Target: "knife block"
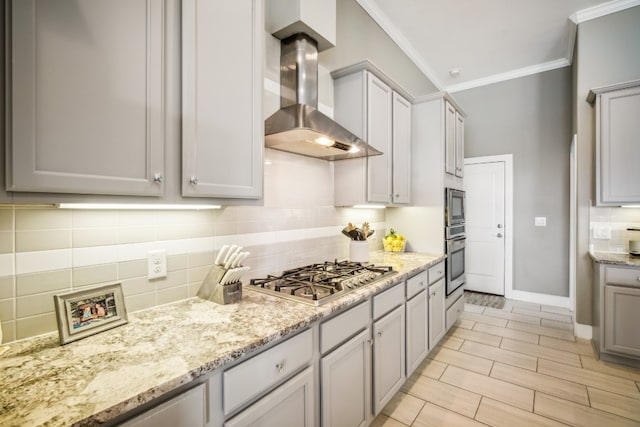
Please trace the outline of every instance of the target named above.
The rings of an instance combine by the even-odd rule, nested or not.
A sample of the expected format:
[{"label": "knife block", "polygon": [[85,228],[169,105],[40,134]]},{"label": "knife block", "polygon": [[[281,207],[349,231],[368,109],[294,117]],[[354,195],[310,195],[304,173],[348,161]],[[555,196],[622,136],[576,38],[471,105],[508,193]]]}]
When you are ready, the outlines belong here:
[{"label": "knife block", "polygon": [[201,285],[197,294],[200,298],[214,302],[218,304],[230,304],[240,301],[242,297],[242,283],[240,280],[223,285],[220,282],[227,270],[218,265],[214,265],[206,276]]}]

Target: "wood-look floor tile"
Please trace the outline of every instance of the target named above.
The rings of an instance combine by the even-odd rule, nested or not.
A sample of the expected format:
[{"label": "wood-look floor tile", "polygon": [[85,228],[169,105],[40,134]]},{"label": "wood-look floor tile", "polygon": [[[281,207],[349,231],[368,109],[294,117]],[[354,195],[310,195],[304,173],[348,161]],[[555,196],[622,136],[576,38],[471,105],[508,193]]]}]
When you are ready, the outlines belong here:
[{"label": "wood-look floor tile", "polygon": [[439,344],[443,347],[454,350],[458,350],[461,346],[464,340],[460,338],[452,336],[453,335],[446,335],[441,341]]},{"label": "wood-look floor tile", "polygon": [[484,397],[483,397],[476,415],[475,419],[481,422],[489,425],[493,427],[566,427],[566,425],[542,416]]},{"label": "wood-look floor tile", "polygon": [[541,306],[540,304],[521,301],[513,300],[507,300],[503,309],[511,311],[514,308],[521,308],[531,310],[537,310],[537,311],[541,310]]},{"label": "wood-look floor tile", "polygon": [[540,317],[524,315],[519,313],[513,312],[509,312],[501,310],[490,308],[486,308],[483,314],[488,315],[486,316],[496,317],[504,319],[517,321],[525,323],[532,323],[530,324],[540,325]]},{"label": "wood-look floor tile", "polygon": [[573,353],[539,345],[512,340],[508,338],[504,338],[500,347],[509,350],[529,355],[535,357],[557,361],[562,363],[580,368],[582,366],[578,354]]},{"label": "wood-look floor tile", "polygon": [[428,358],[444,363],[465,368],[484,375],[488,375],[494,362],[490,360],[465,353],[460,352],[441,347],[437,347],[429,353]]},{"label": "wood-look floor tile", "polygon": [[551,306],[547,305],[541,305],[540,310],[541,311],[572,316],[573,316],[573,312],[569,309],[564,307]]},{"label": "wood-look floor tile", "polygon": [[459,318],[456,323],[455,326],[459,328],[469,329],[473,329],[473,328],[476,323],[476,322],[469,320]]},{"label": "wood-look floor tile", "polygon": [[424,407],[412,425],[412,427],[450,427],[454,426],[459,427],[479,427],[484,425],[480,423],[462,415],[440,407],[430,403],[426,403]]},{"label": "wood-look floor tile", "polygon": [[448,366],[442,376],[440,381],[460,388],[475,393],[509,404],[528,411],[532,411],[533,407],[534,391],[530,389],[500,380],[482,375],[465,369],[461,369],[454,366]]},{"label": "wood-look floor tile", "polygon": [[383,409],[382,413],[406,425],[411,425],[424,406],[426,402],[413,396],[399,391]]},{"label": "wood-look floor tile", "polygon": [[542,346],[548,347],[556,349],[581,355],[594,356],[594,351],[590,341],[579,339],[577,337],[576,342],[571,342],[552,337],[542,336],[541,335],[539,343]]},{"label": "wood-look floor tile", "polygon": [[408,426],[398,421],[383,414],[381,414],[375,418],[370,427],[406,427]]},{"label": "wood-look floor tile", "polygon": [[507,325],[507,321],[508,320],[489,316],[486,316],[482,314],[466,312],[461,313],[461,318],[467,320],[484,323],[490,324],[496,326],[504,327]]},{"label": "wood-look floor tile", "polygon": [[580,355],[583,368],[588,370],[619,377],[625,379],[629,379],[640,382],[640,369],[636,369],[617,364],[601,361],[592,356]]},{"label": "wood-look floor tile", "polygon": [[640,422],[640,398],[640,394],[637,399],[636,399],[605,391],[590,387],[588,387],[588,391],[591,405],[594,408],[619,415],[628,418],[633,419]]},{"label": "wood-look floor tile", "polygon": [[539,335],[534,333],[529,332],[519,331],[518,330],[495,326],[483,323],[476,323],[473,330],[490,334],[503,337],[510,338],[516,340],[537,344],[539,340]]},{"label": "wood-look floor tile", "polygon": [[464,306],[464,311],[467,312],[481,313],[484,311],[485,307],[483,306],[472,304],[465,303]]},{"label": "wood-look floor tile", "polygon": [[600,389],[623,395],[634,398],[640,399],[640,393],[634,381],[613,376],[580,368],[574,367],[544,359],[539,359],[538,364],[538,372],[544,374]]},{"label": "wood-look floor tile", "polygon": [[544,335],[567,340],[570,341],[575,341],[575,338],[572,332],[567,331],[550,327],[541,326],[525,323],[514,321],[508,321],[507,328]]},{"label": "wood-look floor tile", "polygon": [[528,316],[542,318],[550,320],[554,320],[560,322],[569,323],[573,323],[572,317],[568,315],[552,313],[548,312],[542,311],[529,310],[521,308],[514,308],[511,312],[515,313]]},{"label": "wood-look floor tile", "polygon": [[459,427],[479,427],[485,425],[464,416],[427,402],[411,427],[450,427],[454,426]]},{"label": "wood-look floor tile", "polygon": [[[511,365],[516,366],[535,371],[537,367],[537,361],[536,357],[531,356],[516,352],[471,341],[465,341],[459,351],[477,356]],[[461,366],[465,369],[469,367]]]},{"label": "wood-look floor tile", "polygon": [[464,340],[468,340],[485,344],[497,347],[500,343],[502,338],[498,336],[489,334],[482,332],[471,330],[459,328],[454,328],[451,334],[454,337]]},{"label": "wood-look floor tile", "polygon": [[542,318],[543,319],[540,319],[541,326],[542,326],[570,331],[572,334],[574,331],[574,324],[572,323],[558,322],[558,321],[546,319]]},{"label": "wood-look floor tile", "polygon": [[489,376],[499,379],[536,390],[551,395],[559,397],[588,406],[589,400],[586,386],[550,376],[520,368],[499,363],[495,363]]},{"label": "wood-look floor tile", "polygon": [[429,358],[425,358],[423,362],[417,367],[415,372],[421,375],[429,377],[435,379],[439,379],[442,374],[446,368],[447,364]]},{"label": "wood-look floor tile", "polygon": [[605,427],[614,426],[618,427],[633,426],[637,427],[638,423],[635,421],[572,402],[542,393],[536,392],[534,413],[541,415],[575,426],[586,427]]},{"label": "wood-look floor tile", "polygon": [[417,379],[417,380],[408,391],[408,393],[418,398],[471,418],[474,416],[480,401],[481,396],[475,393],[438,381],[422,376]]}]

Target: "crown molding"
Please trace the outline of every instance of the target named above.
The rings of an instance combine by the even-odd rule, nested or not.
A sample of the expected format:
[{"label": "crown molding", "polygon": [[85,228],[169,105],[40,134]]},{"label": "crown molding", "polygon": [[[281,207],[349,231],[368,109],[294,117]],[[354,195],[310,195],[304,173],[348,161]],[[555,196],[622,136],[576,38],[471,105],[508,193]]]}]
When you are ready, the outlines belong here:
[{"label": "crown molding", "polygon": [[640,5],[640,0],[615,0],[604,3],[588,8],[580,10],[571,15],[569,19],[575,23],[578,24],[626,9]]},{"label": "crown molding", "polygon": [[443,90],[444,86],[437,77],[433,69],[426,63],[424,59],[415,49],[402,33],[391,22],[375,3],[370,0],[355,0],[365,11],[400,48],[433,84],[439,90]]},{"label": "crown molding", "polygon": [[474,88],[526,76],[565,67],[571,65],[570,61],[565,58],[562,58],[557,60],[509,71],[504,73],[495,74],[490,76],[446,87],[447,92],[452,93]]}]

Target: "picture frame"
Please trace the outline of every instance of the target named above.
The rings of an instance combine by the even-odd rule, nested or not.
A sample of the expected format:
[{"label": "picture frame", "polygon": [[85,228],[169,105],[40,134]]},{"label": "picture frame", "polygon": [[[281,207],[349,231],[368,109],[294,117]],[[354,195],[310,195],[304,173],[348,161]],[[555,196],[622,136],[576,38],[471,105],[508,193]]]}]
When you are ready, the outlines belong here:
[{"label": "picture frame", "polygon": [[128,322],[121,283],[115,283],[107,285],[84,289],[53,296],[61,345],[69,343],[122,325]]}]

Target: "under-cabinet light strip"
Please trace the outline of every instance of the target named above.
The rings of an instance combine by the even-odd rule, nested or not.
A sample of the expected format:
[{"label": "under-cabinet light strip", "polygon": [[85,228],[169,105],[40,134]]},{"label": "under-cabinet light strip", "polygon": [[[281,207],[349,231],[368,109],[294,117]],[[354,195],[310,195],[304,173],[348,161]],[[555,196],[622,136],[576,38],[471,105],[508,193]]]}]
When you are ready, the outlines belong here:
[{"label": "under-cabinet light strip", "polygon": [[54,205],[58,208],[63,209],[85,209],[108,210],[195,210],[220,209],[221,205],[191,205],[169,204],[143,204],[97,203],[61,203]]}]

